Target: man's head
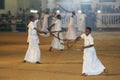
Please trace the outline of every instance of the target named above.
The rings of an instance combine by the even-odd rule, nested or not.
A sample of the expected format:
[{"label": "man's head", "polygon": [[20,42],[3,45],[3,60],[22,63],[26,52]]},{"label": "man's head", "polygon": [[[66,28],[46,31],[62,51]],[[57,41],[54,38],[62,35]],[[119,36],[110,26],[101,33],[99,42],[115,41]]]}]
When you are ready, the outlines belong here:
[{"label": "man's head", "polygon": [[86,35],[89,35],[91,32],[91,28],[90,27],[86,27],[85,32]]},{"label": "man's head", "polygon": [[29,18],[29,20],[34,22],[35,19],[34,16],[31,15]]},{"label": "man's head", "polygon": [[73,10],[72,15],[75,15],[75,12]]},{"label": "man's head", "polygon": [[61,15],[58,15],[56,16],[58,20],[59,18],[61,21]]}]

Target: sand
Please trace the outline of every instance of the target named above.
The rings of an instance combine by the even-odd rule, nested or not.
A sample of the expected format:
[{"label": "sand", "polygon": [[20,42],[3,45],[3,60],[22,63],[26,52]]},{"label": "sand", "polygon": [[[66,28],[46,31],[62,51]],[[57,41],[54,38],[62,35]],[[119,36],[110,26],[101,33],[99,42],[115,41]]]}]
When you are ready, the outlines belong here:
[{"label": "sand", "polygon": [[103,74],[96,76],[81,76],[82,64],[82,59],[83,53],[81,49],[83,42],[82,40],[74,44],[72,48],[70,48],[68,49],[65,45],[65,50],[63,51],[54,50],[51,52],[48,51],[49,48],[52,40],[53,38],[52,36],[47,38],[48,37],[40,37],[40,41],[41,59],[41,64],[36,64],[24,63],[22,62],[24,58],[27,48],[28,47],[26,43],[27,37],[27,33],[25,32],[0,32],[0,80],[119,80],[120,78],[120,32],[93,32],[93,36],[95,41],[95,46],[97,53],[97,55],[103,64],[107,67],[109,71],[109,75],[108,76],[104,76]]}]

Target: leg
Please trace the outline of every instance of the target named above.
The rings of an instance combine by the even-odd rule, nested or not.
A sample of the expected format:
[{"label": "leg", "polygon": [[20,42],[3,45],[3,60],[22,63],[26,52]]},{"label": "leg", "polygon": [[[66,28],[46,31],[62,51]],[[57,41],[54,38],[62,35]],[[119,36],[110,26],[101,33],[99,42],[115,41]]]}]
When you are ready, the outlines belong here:
[{"label": "leg", "polygon": [[52,47],[50,47],[49,51],[52,51]]},{"label": "leg", "polygon": [[82,73],[81,76],[88,76],[84,73]]},{"label": "leg", "polygon": [[108,74],[108,70],[105,68],[103,72],[106,77]]},{"label": "leg", "polygon": [[67,45],[66,43],[68,49],[69,47],[70,49],[69,43],[70,45],[70,41],[68,39],[67,41]]},{"label": "leg", "polygon": [[41,63],[37,61],[36,64],[40,64]]},{"label": "leg", "polygon": [[62,49],[60,49],[60,51],[65,51]]},{"label": "leg", "polygon": [[26,63],[26,60],[22,61],[25,63]]}]

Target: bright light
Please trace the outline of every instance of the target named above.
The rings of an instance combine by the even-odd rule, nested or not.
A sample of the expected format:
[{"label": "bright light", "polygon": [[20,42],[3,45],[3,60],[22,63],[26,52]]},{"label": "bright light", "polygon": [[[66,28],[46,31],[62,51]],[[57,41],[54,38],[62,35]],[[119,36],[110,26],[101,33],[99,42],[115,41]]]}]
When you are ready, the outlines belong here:
[{"label": "bright light", "polygon": [[38,13],[38,10],[30,10],[30,13]]},{"label": "bright light", "polygon": [[101,13],[101,10],[98,10],[97,13]]},{"label": "bright light", "polygon": [[59,14],[60,14],[60,10],[57,10],[56,13]]},{"label": "bright light", "polygon": [[82,13],[81,9],[80,11],[79,9],[78,13]]},{"label": "bright light", "polygon": [[80,0],[80,2],[91,2],[93,0]]}]

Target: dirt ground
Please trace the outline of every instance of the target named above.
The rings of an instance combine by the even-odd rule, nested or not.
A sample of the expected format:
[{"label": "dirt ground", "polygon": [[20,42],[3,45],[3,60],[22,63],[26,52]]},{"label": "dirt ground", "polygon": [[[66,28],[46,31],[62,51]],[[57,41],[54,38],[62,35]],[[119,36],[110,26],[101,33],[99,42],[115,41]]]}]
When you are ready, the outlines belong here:
[{"label": "dirt ground", "polygon": [[109,71],[109,75],[108,76],[104,76],[103,74],[96,76],[79,76],[81,75],[82,65],[82,59],[83,53],[81,49],[80,49],[83,44],[83,41],[79,41],[73,45],[73,47],[69,49],[65,46],[65,50],[63,51],[54,50],[51,52],[48,51],[49,48],[52,40],[52,37],[46,38],[48,37],[40,37],[40,41],[41,59],[41,63],[43,64],[36,64],[24,63],[22,62],[24,58],[27,48],[28,47],[26,43],[27,37],[27,33],[25,32],[12,32],[14,33],[8,32],[0,32],[0,80],[120,80],[120,32],[96,32],[92,33],[95,41],[95,46],[97,53],[98,56],[102,63],[107,67]]}]

